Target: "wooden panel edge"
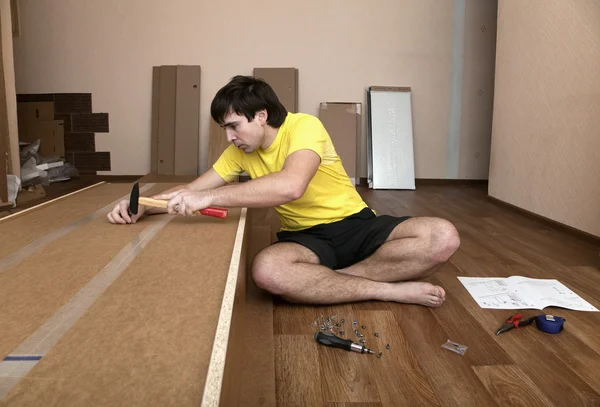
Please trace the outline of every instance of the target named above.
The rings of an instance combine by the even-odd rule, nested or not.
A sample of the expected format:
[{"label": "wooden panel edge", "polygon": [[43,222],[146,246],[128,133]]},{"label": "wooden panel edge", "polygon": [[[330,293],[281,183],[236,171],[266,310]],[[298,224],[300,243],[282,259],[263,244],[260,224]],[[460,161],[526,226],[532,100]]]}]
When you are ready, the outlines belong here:
[{"label": "wooden panel edge", "polygon": [[2,218],[0,218],[0,222],[7,221],[5,220],[16,218],[14,217],[20,216],[31,211],[39,209],[47,205],[54,203],[58,201],[92,188],[97,187],[101,185],[107,183],[104,181],[95,184],[78,190],[51,200],[44,202],[40,204],[13,214],[7,216]]}]

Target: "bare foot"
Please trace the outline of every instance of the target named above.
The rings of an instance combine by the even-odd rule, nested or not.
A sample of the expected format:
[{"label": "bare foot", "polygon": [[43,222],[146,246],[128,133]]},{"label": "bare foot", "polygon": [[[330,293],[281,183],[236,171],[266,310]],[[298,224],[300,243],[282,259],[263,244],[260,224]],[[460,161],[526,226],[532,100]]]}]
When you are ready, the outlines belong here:
[{"label": "bare foot", "polygon": [[384,300],[405,303],[418,304],[431,307],[439,307],[445,301],[445,292],[443,288],[426,282],[399,282],[395,283],[390,283],[388,291]]}]

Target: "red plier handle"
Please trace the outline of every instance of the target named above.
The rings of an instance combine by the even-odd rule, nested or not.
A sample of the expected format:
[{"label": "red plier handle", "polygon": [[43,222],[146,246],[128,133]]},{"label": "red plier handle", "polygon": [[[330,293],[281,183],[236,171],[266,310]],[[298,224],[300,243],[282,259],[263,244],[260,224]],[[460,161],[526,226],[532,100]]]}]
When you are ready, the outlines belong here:
[{"label": "red plier handle", "polygon": [[509,317],[503,325],[497,330],[496,335],[510,330],[514,328],[517,328],[521,326],[525,326],[531,324],[536,317],[531,317],[522,321],[523,315],[519,313],[513,315]]}]

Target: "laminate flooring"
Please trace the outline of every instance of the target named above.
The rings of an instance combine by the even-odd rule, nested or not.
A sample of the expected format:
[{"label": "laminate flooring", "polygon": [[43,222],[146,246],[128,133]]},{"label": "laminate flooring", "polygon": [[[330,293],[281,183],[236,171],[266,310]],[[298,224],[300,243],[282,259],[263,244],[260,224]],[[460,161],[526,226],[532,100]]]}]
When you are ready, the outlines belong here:
[{"label": "laminate flooring", "polygon": [[[600,406],[600,313],[575,311],[559,308],[545,308],[544,313],[566,317],[565,329],[557,335],[544,333],[532,325],[496,336],[495,331],[509,315],[520,312],[525,316],[539,315],[541,310],[494,310],[480,308],[456,277],[460,276],[483,277],[506,277],[517,275],[535,278],[557,279],[595,306],[600,309],[600,260],[598,247],[487,199],[487,186],[423,186],[414,191],[393,191],[358,189],[365,200],[380,213],[419,216],[435,216],[449,219],[457,228],[461,237],[461,246],[455,254],[429,281],[445,288],[448,297],[442,307],[434,309],[421,306],[374,301],[328,306],[311,306],[291,304],[273,297],[275,401],[280,406]],[[358,340],[354,332],[358,328],[367,341],[365,345],[382,354],[381,358],[318,345],[312,337],[318,328],[311,324],[322,314],[322,319],[335,316],[333,324],[345,320],[336,331],[345,330],[345,337]],[[462,356],[441,347],[448,339],[469,347]]]}]

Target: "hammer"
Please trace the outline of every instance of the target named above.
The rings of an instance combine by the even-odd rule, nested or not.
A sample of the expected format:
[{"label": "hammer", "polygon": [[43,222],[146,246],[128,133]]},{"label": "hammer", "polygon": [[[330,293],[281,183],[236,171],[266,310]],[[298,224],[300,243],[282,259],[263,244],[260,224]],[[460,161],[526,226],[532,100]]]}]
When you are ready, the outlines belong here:
[{"label": "hammer", "polygon": [[[159,200],[151,198],[141,197],[139,195],[139,186],[137,182],[133,186],[130,196],[130,202],[129,211],[134,215],[138,213],[138,205],[140,204],[145,206],[161,208],[167,208],[168,200]],[[199,213],[203,215],[217,217],[223,219],[227,218],[228,213],[228,209],[218,208],[206,208],[199,211]]]}]

